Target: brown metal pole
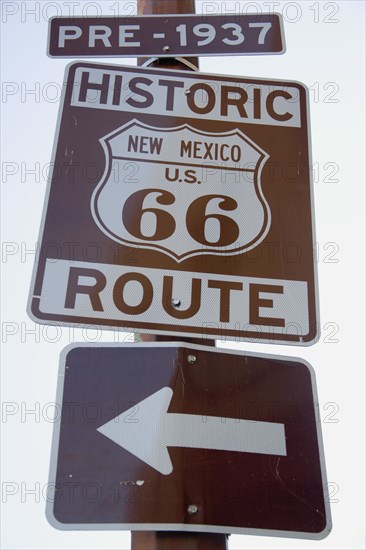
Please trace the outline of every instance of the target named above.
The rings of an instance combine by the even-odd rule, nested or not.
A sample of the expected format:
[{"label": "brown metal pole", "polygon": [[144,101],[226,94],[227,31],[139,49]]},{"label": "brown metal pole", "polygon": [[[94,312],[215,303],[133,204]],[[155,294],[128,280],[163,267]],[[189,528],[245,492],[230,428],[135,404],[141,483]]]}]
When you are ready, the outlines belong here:
[{"label": "brown metal pole", "polygon": [[[131,531],[131,550],[227,550],[227,535],[223,534],[152,531]],[[195,0],[137,0],[138,14],[142,15],[165,14],[183,14],[195,13]],[[145,342],[160,341],[182,341],[211,346],[215,346],[215,341],[206,339],[186,338],[171,336],[162,336],[151,334],[140,334],[141,340]],[[160,58],[149,65],[169,69],[190,70],[187,65],[183,64],[174,58]],[[198,58],[193,58],[190,57],[188,61],[198,68]],[[138,65],[142,65],[146,62],[146,58],[138,58]]]},{"label": "brown metal pole", "polygon": [[131,538],[131,549],[134,550],[227,550],[227,540],[226,535],[221,534],[201,533],[166,532],[143,532],[133,531]]},{"label": "brown metal pole", "polygon": [[[195,0],[137,0],[138,13],[139,15],[170,14],[180,14],[195,13]],[[187,66],[181,63],[174,58],[160,58],[149,65],[155,67],[175,69],[186,70],[190,70]],[[198,57],[190,57],[188,61],[198,68]],[[138,65],[142,65],[146,62],[146,58],[138,58],[137,63]]]},{"label": "brown metal pole", "polygon": [[145,15],[186,14],[190,14],[195,13],[195,0],[137,0],[137,7],[139,15]]}]

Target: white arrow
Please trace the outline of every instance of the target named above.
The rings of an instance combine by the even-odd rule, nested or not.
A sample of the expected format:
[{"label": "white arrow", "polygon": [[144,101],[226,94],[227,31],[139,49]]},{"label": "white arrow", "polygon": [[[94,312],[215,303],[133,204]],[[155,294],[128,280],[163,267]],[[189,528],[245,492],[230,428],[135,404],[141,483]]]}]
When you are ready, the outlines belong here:
[{"label": "white arrow", "polygon": [[180,447],[197,448],[274,455],[286,455],[286,445],[284,425],[279,423],[227,418],[211,416],[204,417],[199,415],[170,413],[167,412],[173,393],[172,388],[164,387],[141,402],[100,427],[98,431],[161,473],[166,475],[172,472],[173,468],[167,447]]}]

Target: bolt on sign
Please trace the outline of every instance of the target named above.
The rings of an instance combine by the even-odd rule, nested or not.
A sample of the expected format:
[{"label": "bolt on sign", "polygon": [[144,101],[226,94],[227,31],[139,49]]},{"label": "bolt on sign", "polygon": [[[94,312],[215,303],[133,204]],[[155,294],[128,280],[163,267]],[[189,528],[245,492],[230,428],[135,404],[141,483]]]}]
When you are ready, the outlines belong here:
[{"label": "bolt on sign", "polygon": [[206,15],[199,14],[169,15],[149,15],[133,17],[55,17],[50,20],[48,52],[51,57],[142,57],[156,56],[160,57],[218,55],[282,54],[285,50],[282,15],[273,14],[244,14]]},{"label": "bolt on sign", "polygon": [[306,89],[300,83],[153,69],[76,62],[68,66],[54,150],[53,169],[43,219],[39,257],[36,262],[30,307],[31,315],[40,322],[116,327],[160,334],[311,345],[317,338],[317,296],[313,246],[314,240]]},{"label": "bolt on sign", "polygon": [[317,402],[314,372],[308,364],[296,358],[241,353],[188,344],[159,343],[131,345],[71,345],[64,350],[61,357],[57,405],[59,415],[55,423],[49,487],[47,517],[54,527],[67,530],[80,529],[167,530],[249,534],[317,539],[327,536],[332,528],[320,427],[316,406]]}]

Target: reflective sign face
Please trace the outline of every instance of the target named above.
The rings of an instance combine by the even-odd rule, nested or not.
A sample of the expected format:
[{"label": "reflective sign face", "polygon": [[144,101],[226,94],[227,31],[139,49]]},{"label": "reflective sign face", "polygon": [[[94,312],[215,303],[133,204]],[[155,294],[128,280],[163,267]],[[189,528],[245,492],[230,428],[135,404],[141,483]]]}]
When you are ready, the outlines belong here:
[{"label": "reflective sign face", "polygon": [[145,57],[156,56],[160,57],[216,55],[281,54],[285,51],[282,24],[282,17],[278,14],[263,14],[187,15],[161,15],[118,17],[55,17],[50,20],[49,47],[49,56],[54,57]]},{"label": "reflective sign face", "polygon": [[52,176],[44,215],[40,253],[36,267],[30,311],[37,320],[58,323],[110,326],[162,334],[311,345],[317,338],[316,281],[313,250],[312,200],[306,95],[304,87],[299,83],[246,79],[186,72],[76,63],[69,66],[55,145]]},{"label": "reflective sign face", "polygon": [[48,518],[55,527],[62,529],[168,530],[289,536],[300,538],[324,538],[331,530],[327,485],[321,439],[314,374],[310,366],[298,359],[239,353],[194,345],[170,344],[71,346],[64,351],[61,361],[58,394],[58,416],[55,427],[48,500]]}]

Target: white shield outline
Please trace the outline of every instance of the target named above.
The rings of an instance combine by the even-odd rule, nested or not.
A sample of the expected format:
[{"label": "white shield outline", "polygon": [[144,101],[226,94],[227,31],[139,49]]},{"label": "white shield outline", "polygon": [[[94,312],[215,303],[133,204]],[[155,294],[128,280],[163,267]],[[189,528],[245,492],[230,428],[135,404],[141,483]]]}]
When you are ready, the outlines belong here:
[{"label": "white shield outline", "polygon": [[[99,139],[104,151],[106,162],[104,172],[100,181],[94,191],[91,198],[91,212],[94,220],[100,230],[115,241],[129,247],[141,249],[152,249],[164,253],[172,258],[178,263],[188,258],[198,255],[237,255],[251,250],[260,244],[268,233],[271,223],[271,211],[261,186],[261,175],[264,165],[270,156],[239,129],[222,132],[203,132],[185,123],[175,127],[160,127],[148,125],[136,119],[133,119]],[[151,131],[168,132],[178,132],[186,129],[200,137],[209,138],[217,138],[237,136],[259,154],[259,159],[253,171],[253,182],[256,195],[263,209],[263,223],[255,238],[244,244],[231,249],[227,247],[203,247],[179,254],[159,244],[137,240],[132,241],[124,238],[112,231],[105,223],[98,209],[98,200],[103,189],[107,186],[111,173],[113,155],[110,141],[135,126]],[[135,162],[136,158],[126,159]]]}]

